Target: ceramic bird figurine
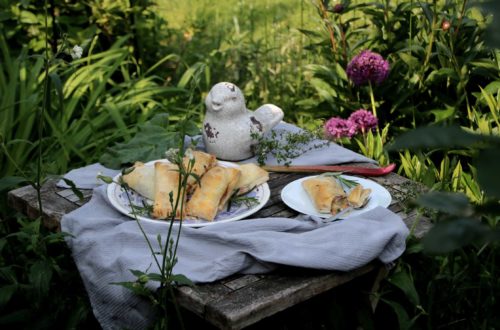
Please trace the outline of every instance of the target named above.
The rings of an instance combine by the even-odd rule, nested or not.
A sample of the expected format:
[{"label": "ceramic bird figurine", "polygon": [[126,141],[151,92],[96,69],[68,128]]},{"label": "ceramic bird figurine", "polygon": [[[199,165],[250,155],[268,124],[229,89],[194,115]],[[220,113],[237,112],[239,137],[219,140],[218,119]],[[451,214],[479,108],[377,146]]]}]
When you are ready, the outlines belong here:
[{"label": "ceramic bird figurine", "polygon": [[242,91],[234,84],[227,82],[222,82],[213,86],[205,100],[206,112],[203,124],[203,139],[208,152],[215,155],[219,159],[233,161],[243,160],[253,156],[252,147],[256,142],[252,135],[254,133],[261,136],[268,132],[283,119],[283,111],[277,106],[270,104],[266,104],[253,111],[247,109]]}]

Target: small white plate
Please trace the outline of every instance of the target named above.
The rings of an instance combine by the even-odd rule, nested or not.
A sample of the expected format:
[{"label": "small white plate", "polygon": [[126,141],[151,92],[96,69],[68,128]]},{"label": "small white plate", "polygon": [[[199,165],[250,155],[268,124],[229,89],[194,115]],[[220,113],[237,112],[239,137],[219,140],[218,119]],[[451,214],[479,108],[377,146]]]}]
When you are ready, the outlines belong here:
[{"label": "small white plate", "polygon": [[[286,185],[281,192],[281,197],[284,203],[294,210],[307,215],[311,215],[323,218],[327,218],[331,217],[331,214],[319,213],[314,206],[306,191],[302,186],[302,181],[316,176],[309,176],[294,181]],[[387,207],[390,205],[392,199],[388,190],[379,184],[371,180],[345,175],[341,175],[343,178],[354,181],[362,185],[364,189],[368,188],[371,189],[370,200],[363,208],[357,210],[353,210],[344,214],[340,218],[357,215],[372,209],[378,206]]]},{"label": "small white plate", "polygon": [[[213,221],[208,221],[196,219],[184,219],[182,225],[188,227],[201,227],[218,223],[230,222],[243,219],[257,212],[266,204],[270,197],[270,190],[268,184],[264,183],[256,187],[244,196],[250,197],[254,197],[258,200],[258,204],[248,207],[243,204],[231,206],[230,211],[219,211],[216,217]],[[107,188],[107,196],[112,206],[120,212],[134,219],[127,195],[125,191],[120,185],[115,182],[119,182],[121,174],[119,174],[113,178],[113,183],[109,184]],[[152,206],[152,201],[138,194],[133,191],[129,191],[131,203],[137,206],[142,206],[144,202]],[[136,217],[140,220],[158,223],[170,224],[170,220],[163,220],[153,219],[149,217],[140,215]],[[218,165],[226,167],[238,167],[238,164],[222,161],[218,161]],[[169,162],[162,159],[146,163],[145,166],[153,166],[156,161]],[[180,221],[175,220],[173,225],[179,225]]]}]

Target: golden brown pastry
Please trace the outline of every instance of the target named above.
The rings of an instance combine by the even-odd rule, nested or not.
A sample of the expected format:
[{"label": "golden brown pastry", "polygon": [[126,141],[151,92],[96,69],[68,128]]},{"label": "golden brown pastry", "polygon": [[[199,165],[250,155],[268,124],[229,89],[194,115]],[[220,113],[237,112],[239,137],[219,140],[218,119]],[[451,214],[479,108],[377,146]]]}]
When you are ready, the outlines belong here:
[{"label": "golden brown pastry", "polygon": [[[155,191],[153,209],[153,217],[157,219],[165,219],[169,217],[173,214],[173,208],[175,205],[178,197],[179,185],[179,173],[178,166],[170,163],[157,162],[154,164],[155,172],[155,178],[154,183]],[[175,215],[176,219],[181,217],[181,205],[184,204],[179,201],[177,210]],[[173,196],[171,203],[170,197],[170,192]]]},{"label": "golden brown pastry", "polygon": [[269,180],[269,173],[265,170],[255,164],[250,163],[248,164],[244,164],[239,166],[240,172],[241,170],[241,175],[239,180],[236,185],[236,189],[238,189],[238,195],[241,195],[251,190],[255,187]]},{"label": "golden brown pastry", "polygon": [[188,201],[186,211],[188,215],[194,217],[212,221],[216,216],[220,202],[227,189],[231,178],[226,172],[226,168],[219,166],[215,166],[206,172],[201,179],[200,185],[197,186],[190,200]]},{"label": "golden brown pastry", "polygon": [[128,174],[122,176],[124,182],[128,184],[129,187],[141,195],[151,200],[154,200],[155,194],[154,182],[155,176],[155,168],[152,166],[147,166],[141,162],[136,162],[133,167],[135,168]]},{"label": "golden brown pastry", "polygon": [[[211,168],[215,166],[217,162],[216,156],[200,151],[192,151],[195,161],[192,169],[191,170],[192,173],[197,175],[200,178]],[[190,175],[187,182],[189,187],[188,190],[189,191],[193,190],[196,183],[196,178]],[[188,166],[190,160],[186,155],[183,160],[184,169],[189,170]]]},{"label": "golden brown pastry", "polygon": [[227,207],[227,204],[229,200],[232,196],[236,189],[236,186],[239,181],[241,177],[242,172],[237,168],[225,168],[225,172],[227,177],[228,183],[226,190],[224,194],[221,198],[218,209],[222,210]]},{"label": "golden brown pastry", "polygon": [[341,186],[335,178],[327,176],[319,176],[307,179],[302,182],[303,187],[319,213],[329,213],[333,215],[337,214],[340,211],[348,207],[347,197]]},{"label": "golden brown pastry", "polygon": [[364,206],[367,202],[371,193],[371,189],[367,188],[368,189],[363,189],[362,185],[358,184],[350,191],[348,197],[347,197],[349,204],[355,208],[360,208]]}]

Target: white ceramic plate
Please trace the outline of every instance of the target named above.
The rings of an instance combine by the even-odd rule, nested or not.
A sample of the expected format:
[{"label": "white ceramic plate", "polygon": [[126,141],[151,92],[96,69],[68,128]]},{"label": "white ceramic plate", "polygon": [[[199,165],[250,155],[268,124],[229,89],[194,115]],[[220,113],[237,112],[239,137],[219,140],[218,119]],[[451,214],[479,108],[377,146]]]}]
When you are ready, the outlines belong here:
[{"label": "white ceramic plate", "polygon": [[[323,218],[330,218],[330,214],[319,213],[315,208],[313,204],[305,190],[302,186],[302,181],[315,176],[309,176],[293,181],[284,187],[281,192],[281,197],[284,203],[293,209],[303,214],[312,215]],[[390,205],[392,199],[390,193],[381,185],[371,180],[346,175],[342,175],[343,178],[354,181],[360,184],[365,188],[371,189],[370,200],[363,208],[347,212],[338,218],[342,218],[357,215],[372,209],[378,206],[387,207]]]},{"label": "white ceramic plate", "polygon": [[[244,196],[250,197],[254,197],[258,200],[258,204],[248,207],[244,204],[231,206],[230,211],[220,211],[213,221],[207,221],[196,219],[184,219],[182,225],[189,227],[201,227],[217,223],[230,222],[243,219],[259,211],[267,202],[270,196],[269,184],[265,183],[258,186]],[[114,182],[119,182],[121,174],[115,176],[112,183],[107,186],[107,196],[112,206],[120,212],[134,219],[132,212],[125,190],[119,185]],[[144,202],[152,206],[152,201],[132,191],[128,191],[133,205],[142,206]],[[170,225],[170,221],[160,220],[141,215],[137,217],[139,220],[155,222],[156,223],[161,222]],[[226,167],[239,167],[234,163],[222,161],[218,161],[218,165]],[[166,160],[159,160],[146,163],[147,166],[153,166],[156,161],[169,162]],[[179,221],[175,220],[173,224],[178,225]]]}]

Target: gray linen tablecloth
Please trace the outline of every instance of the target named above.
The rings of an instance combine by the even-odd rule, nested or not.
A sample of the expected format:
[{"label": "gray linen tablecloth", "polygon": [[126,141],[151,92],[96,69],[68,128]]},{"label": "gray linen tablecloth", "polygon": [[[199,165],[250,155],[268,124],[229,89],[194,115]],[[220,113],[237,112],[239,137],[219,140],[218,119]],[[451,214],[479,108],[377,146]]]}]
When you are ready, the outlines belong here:
[{"label": "gray linen tablecloth", "polygon": [[[348,271],[362,266],[375,259],[385,263],[392,262],[403,253],[408,230],[399,216],[384,208],[379,207],[362,214],[342,221],[325,224],[305,216],[296,219],[280,218],[255,219],[216,224],[200,228],[182,228],[174,273],[181,274],[198,283],[215,281],[236,273],[256,274],[268,272],[283,265],[329,270]],[[95,187],[91,201],[78,209],[64,216],[61,223],[62,230],[70,234],[66,238],[88,293],[96,317],[104,329],[141,329],[147,327],[151,319],[150,306],[127,289],[111,283],[136,280],[130,270],[158,272],[145,240],[136,222],[115,210],[108,202],[105,185],[98,186],[97,181],[90,185]],[[369,159],[339,146],[332,144],[320,150],[314,150],[294,160],[294,164],[335,164],[347,162],[365,162]],[[89,178],[94,178],[100,171],[112,177],[116,172],[94,164],[71,172],[64,176],[73,181],[77,186],[89,188]],[[159,232],[165,239],[168,229],[166,222],[140,222],[155,250],[159,250],[156,239]],[[178,230],[175,226],[174,238]],[[150,287],[154,289],[154,281]]]}]

